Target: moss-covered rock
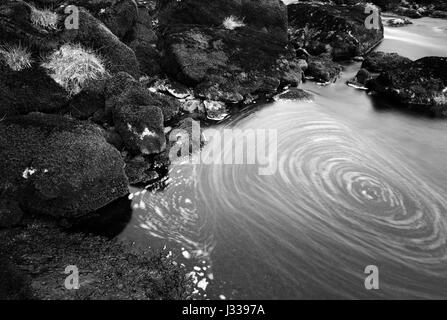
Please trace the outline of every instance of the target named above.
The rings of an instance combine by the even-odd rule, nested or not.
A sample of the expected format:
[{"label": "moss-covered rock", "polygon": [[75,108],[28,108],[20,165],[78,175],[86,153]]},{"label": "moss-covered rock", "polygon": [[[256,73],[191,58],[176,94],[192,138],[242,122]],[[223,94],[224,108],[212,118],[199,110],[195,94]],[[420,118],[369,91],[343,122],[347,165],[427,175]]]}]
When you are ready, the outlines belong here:
[{"label": "moss-covered rock", "polygon": [[118,74],[109,80],[106,85],[105,92],[107,98],[105,104],[107,114],[112,114],[116,108],[127,105],[135,105],[157,107],[161,109],[164,121],[169,121],[176,115],[177,115],[180,109],[180,102],[174,98],[160,93],[152,92],[141,83],[137,81],[127,74],[123,72]]},{"label": "moss-covered rock", "polygon": [[164,69],[175,79],[184,84],[195,87],[196,95],[206,99],[217,100],[233,103],[241,102],[247,97],[253,94],[274,94],[281,85],[296,84],[301,83],[302,71],[297,64],[289,63],[288,58],[293,59],[282,42],[268,34],[246,29],[228,30],[224,28],[218,28],[186,26],[171,29],[162,39]]},{"label": "moss-covered rock", "polygon": [[287,42],[287,14],[286,7],[281,0],[186,0],[182,1],[171,1],[164,8],[160,18],[160,23],[162,26],[179,25],[197,25],[209,27],[218,27],[223,25],[225,19],[232,16],[241,19],[246,27],[263,33],[267,33],[284,42]]},{"label": "moss-covered rock", "polygon": [[49,215],[59,218],[74,218],[85,215],[104,206],[116,199],[128,193],[128,181],[124,173],[124,163],[118,151],[112,146],[107,143],[98,127],[60,116],[33,113],[26,116],[13,117],[0,122],[0,170],[2,177],[0,188],[19,201],[21,206],[24,210],[32,213]]},{"label": "moss-covered rock", "polygon": [[310,57],[309,59],[308,66],[305,72],[305,75],[315,81],[324,83],[331,82],[335,82],[339,76],[342,70],[342,66],[331,60],[330,56],[326,55],[319,55],[321,56]]},{"label": "moss-covered rock", "polygon": [[290,35],[291,41],[298,47],[305,47],[311,54],[316,55],[323,53],[330,53],[334,59],[348,59],[357,56],[366,54],[380,42],[384,36],[384,31],[382,21],[378,15],[377,28],[366,29],[365,22],[370,14],[366,9],[366,4],[360,3],[344,6],[331,4],[311,3],[299,3],[288,5],[288,15]]},{"label": "moss-covered rock", "polygon": [[0,117],[24,114],[35,111],[51,113],[56,113],[61,112],[68,102],[68,97],[66,91],[47,75],[43,69],[39,67],[28,68],[20,71],[15,71],[0,63]]},{"label": "moss-covered rock", "polygon": [[[174,299],[186,299],[191,296],[192,288],[186,274],[186,269],[174,264],[172,258],[167,258],[168,252],[149,250],[143,251],[134,247],[101,237],[79,233],[67,232],[51,223],[35,221],[27,221],[24,227],[6,230],[0,230],[0,262],[0,299],[29,299],[76,300],[85,299],[98,300],[117,299],[121,300]],[[68,290],[65,286],[65,279],[70,275],[64,273],[67,266],[77,266],[79,273],[79,290]]]},{"label": "moss-covered rock", "polygon": [[154,106],[134,105],[130,104],[117,107],[113,112],[113,120],[117,131],[122,138],[124,144],[128,150],[136,154],[141,153],[147,155],[160,153],[166,149],[166,142],[164,132],[164,125],[163,114],[160,108]]},{"label": "moss-covered rock", "polygon": [[366,69],[371,72],[378,73],[384,72],[390,70],[397,68],[403,67],[406,65],[411,64],[412,60],[408,58],[401,56],[396,53],[388,53],[376,51],[368,55],[365,59],[362,64],[362,68]]},{"label": "moss-covered rock", "polygon": [[408,64],[383,72],[377,78],[373,79],[367,83],[367,87],[371,90],[376,92],[382,96],[389,98],[397,102],[405,108],[423,112],[437,116],[447,117],[447,58],[443,57],[425,57]]}]

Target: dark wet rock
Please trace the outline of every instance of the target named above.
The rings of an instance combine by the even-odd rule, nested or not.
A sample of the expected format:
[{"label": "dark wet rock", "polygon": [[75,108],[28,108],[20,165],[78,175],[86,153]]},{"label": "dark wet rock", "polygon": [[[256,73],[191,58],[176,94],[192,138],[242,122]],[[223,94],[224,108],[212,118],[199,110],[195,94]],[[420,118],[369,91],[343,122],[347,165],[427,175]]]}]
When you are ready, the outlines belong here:
[{"label": "dark wet rock", "polygon": [[19,205],[18,201],[8,198],[3,198],[3,194],[0,200],[0,228],[6,227],[11,227],[17,225],[21,220],[24,214]]},{"label": "dark wet rock", "polygon": [[175,79],[184,84],[195,87],[195,95],[207,99],[233,103],[241,102],[246,97],[252,94],[270,94],[275,93],[280,85],[296,84],[301,81],[302,72],[297,65],[289,63],[284,57],[289,54],[285,49],[282,42],[266,34],[244,29],[230,30],[223,28],[193,27],[183,27],[176,31],[171,30],[163,39],[163,68]]},{"label": "dark wet rock", "polygon": [[297,88],[290,88],[284,92],[276,96],[275,95],[275,100],[280,101],[313,101],[314,99],[314,95],[304,90]]},{"label": "dark wet rock", "polygon": [[422,16],[421,12],[416,9],[412,8],[408,8],[400,6],[393,10],[393,12],[399,15],[405,16],[411,18],[421,18]]},{"label": "dark wet rock", "polygon": [[55,31],[42,30],[33,25],[31,21],[31,6],[23,1],[16,1],[0,0],[0,44],[5,45],[20,44],[21,46],[31,48],[36,55],[45,54],[50,52],[58,47],[58,41],[54,37]]},{"label": "dark wet rock", "polygon": [[153,93],[152,96],[152,105],[159,107],[162,111],[164,119],[164,121],[169,121],[175,117],[179,112],[180,108],[180,102],[176,99],[167,95],[163,94]]},{"label": "dark wet rock", "polygon": [[57,224],[70,232],[80,232],[97,236],[103,236],[112,239],[116,237],[122,233],[128,225],[132,217],[132,203],[129,198],[129,195],[126,195],[93,212],[86,216],[81,217],[75,220],[65,220]]},{"label": "dark wet rock", "polygon": [[396,53],[386,53],[377,51],[371,53],[367,56],[362,64],[362,68],[366,69],[371,72],[378,73],[382,72],[396,68],[402,67],[413,62],[409,58],[403,57]]},{"label": "dark wet rock", "polygon": [[447,19],[447,11],[444,11],[436,10],[434,11],[429,15],[434,18]]},{"label": "dark wet rock", "polygon": [[373,1],[368,1],[380,7],[381,9],[386,10],[390,10],[396,8],[401,2],[401,0],[371,0]]},{"label": "dark wet rock", "polygon": [[394,100],[407,108],[432,114],[436,116],[447,116],[447,58],[439,57],[426,57],[400,67],[385,71],[378,77],[372,80],[367,83],[368,88],[383,96]]},{"label": "dark wet rock", "polygon": [[361,68],[353,79],[347,81],[347,84],[357,89],[366,90],[368,89],[365,87],[367,82],[372,79],[372,75],[368,70]]},{"label": "dark wet rock", "polygon": [[0,254],[2,258],[0,261],[0,300],[29,300],[34,298],[32,293],[32,289],[30,283],[30,277],[28,277],[21,271],[17,267],[17,266],[11,263],[9,257],[7,257],[7,252],[0,250]]},{"label": "dark wet rock", "polygon": [[132,37],[132,41],[129,45],[134,51],[139,62],[140,66],[141,72],[149,76],[160,75],[162,71],[160,64],[161,57],[156,47],[158,38],[156,33],[153,28],[153,18],[148,8],[144,5],[140,5],[139,8],[138,16]]},{"label": "dark wet rock", "polygon": [[439,18],[447,18],[447,3],[443,0],[411,0],[409,1],[403,1],[392,6],[388,6],[387,10],[390,10],[394,13],[402,16],[406,16],[412,18],[428,17]]},{"label": "dark wet rock", "polygon": [[66,91],[49,77],[42,68],[37,67],[25,69],[21,71],[13,71],[8,67],[0,63],[0,117],[22,114],[26,114],[35,111],[50,113],[55,113],[59,112],[65,107],[68,102],[68,97]]},{"label": "dark wet rock", "polygon": [[147,184],[159,178],[158,174],[153,168],[153,164],[145,159],[143,156],[138,156],[126,162],[126,166],[125,171],[131,185],[142,185]]},{"label": "dark wet rock", "polygon": [[320,56],[310,58],[308,63],[308,67],[305,72],[305,75],[318,82],[326,83],[329,82],[335,82],[339,76],[343,68],[337,63],[332,61],[328,55],[322,55]]},{"label": "dark wet rock", "polygon": [[130,37],[138,17],[138,10],[136,2],[133,0],[97,0],[93,1],[89,0],[76,0],[74,1],[70,0],[68,3],[84,7],[91,13],[100,20],[119,38],[124,41],[126,38]]},{"label": "dark wet rock", "polygon": [[115,108],[126,105],[140,105],[156,107],[160,108],[163,114],[164,121],[169,121],[176,115],[177,115],[180,109],[180,104],[177,99],[160,93],[152,92],[142,84],[134,79],[129,75],[125,73],[119,73],[107,82],[105,91],[107,99],[106,102],[106,113],[110,114],[114,112]]},{"label": "dark wet rock", "polygon": [[185,1],[173,1],[162,7],[160,18],[160,29],[162,33],[159,38],[159,46],[162,56],[162,68],[172,77],[179,82],[194,88],[195,96],[208,100],[216,100],[228,103],[238,103],[253,95],[270,95],[276,92],[279,86],[300,83],[303,71],[293,61],[293,53],[285,49],[287,42],[287,17],[286,8],[282,2],[277,0],[252,1],[248,0],[187,0]]},{"label": "dark wet rock", "polygon": [[346,59],[365,54],[377,45],[383,38],[383,25],[381,20],[378,21],[378,28],[367,29],[365,25],[365,21],[370,14],[365,13],[366,4],[359,3],[348,6],[343,6],[327,4],[307,3],[288,4],[289,33],[292,42],[297,47],[305,47],[312,55],[318,55],[322,53],[331,53],[334,59]]},{"label": "dark wet rock", "polygon": [[[53,224],[30,220],[24,227],[0,231],[0,299],[28,299],[32,297],[44,300],[127,300],[160,300],[185,299],[191,296],[193,288],[187,276],[187,269],[173,263],[173,258],[167,258],[170,249],[157,251],[151,250],[142,251],[131,244],[120,242],[101,236],[93,236],[78,232],[67,232]],[[80,275],[80,286],[78,290],[65,290],[64,283],[67,276],[64,272],[69,265],[77,265]]]},{"label": "dark wet rock", "polygon": [[44,8],[52,8],[65,7],[69,5],[73,5],[78,7],[82,7],[88,10],[94,17],[98,19],[119,38],[124,41],[132,35],[138,16],[138,8],[135,0],[56,0],[34,0],[32,1],[37,7]]},{"label": "dark wet rock", "polygon": [[59,218],[74,218],[87,214],[104,206],[114,200],[128,193],[128,182],[124,172],[124,164],[118,151],[106,142],[98,127],[60,116],[34,113],[28,115],[11,118],[0,122],[0,171],[2,175],[1,189],[9,189],[8,193],[13,194],[25,212],[49,215]]},{"label": "dark wet rock", "polygon": [[163,116],[161,109],[154,106],[128,105],[124,105],[114,109],[113,114],[113,118],[117,132],[119,133],[123,140],[124,144],[128,150],[135,154],[141,153],[147,155],[159,153],[166,149],[166,142],[164,133]]},{"label": "dark wet rock", "polygon": [[259,0],[255,1],[251,0],[186,0],[182,1],[172,1],[163,11],[160,18],[160,23],[162,26],[177,25],[195,25],[205,27],[222,27],[224,20],[231,16],[238,18],[243,21],[244,28],[248,28],[254,31],[269,34],[283,42],[287,42],[287,10],[285,5],[280,0]]},{"label": "dark wet rock", "polygon": [[159,75],[163,73],[161,66],[160,67],[161,56],[157,49],[156,49],[155,45],[144,43],[138,43],[132,48],[135,52],[137,58],[139,62],[141,72],[148,76],[154,76]]},{"label": "dark wet rock", "polygon": [[158,38],[157,34],[154,29],[154,25],[157,18],[153,14],[147,4],[147,3],[143,4],[139,3],[138,6],[138,15],[135,27],[134,28],[134,33],[132,41],[131,46],[136,43],[155,44],[157,43]]},{"label": "dark wet rock", "polygon": [[91,48],[98,51],[103,56],[107,62],[107,69],[114,74],[120,71],[124,71],[135,77],[139,77],[139,67],[137,59],[133,50],[126,45],[115,35],[100,21],[93,16],[86,10],[84,8],[80,8],[79,13],[79,29],[64,29],[60,36],[61,41],[77,42],[88,48]]},{"label": "dark wet rock", "polygon": [[84,120],[88,119],[93,116],[96,112],[105,108],[105,95],[104,93],[106,80],[98,80],[96,81],[90,81],[83,89],[80,93],[72,97],[69,104],[69,112],[72,117],[79,119]]},{"label": "dark wet rock", "polygon": [[114,127],[110,127],[112,128],[108,128],[105,132],[104,135],[107,142],[112,145],[119,150],[122,150],[124,146],[124,143],[122,138],[119,133],[118,133]]},{"label": "dark wet rock", "polygon": [[105,86],[105,93],[106,97],[110,97],[112,96],[121,94],[124,91],[130,87],[138,84],[138,81],[134,79],[131,75],[126,72],[119,72],[112,77],[108,79],[107,80]]},{"label": "dark wet rock", "polygon": [[356,81],[361,84],[364,85],[368,82],[367,81],[371,79],[371,75],[368,70],[364,69],[360,69],[357,74],[355,78]]}]

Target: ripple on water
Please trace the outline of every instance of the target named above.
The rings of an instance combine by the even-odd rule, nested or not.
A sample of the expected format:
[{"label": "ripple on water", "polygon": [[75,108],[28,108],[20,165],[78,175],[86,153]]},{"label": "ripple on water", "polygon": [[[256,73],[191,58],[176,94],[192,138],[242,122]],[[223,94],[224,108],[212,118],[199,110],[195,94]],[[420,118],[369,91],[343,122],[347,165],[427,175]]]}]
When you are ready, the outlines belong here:
[{"label": "ripple on water", "polygon": [[[354,281],[341,271],[339,277],[330,271],[337,264],[349,266],[355,263],[366,266],[358,257],[370,257],[370,261],[380,261],[398,270],[411,270],[423,277],[440,278],[445,284],[447,255],[446,197],[407,167],[404,161],[364,139],[338,121],[317,110],[315,104],[295,106],[294,110],[281,110],[281,104],[277,104],[274,112],[270,112],[269,117],[259,117],[256,123],[257,128],[268,128],[273,122],[278,130],[278,172],[272,176],[263,177],[258,175],[256,169],[245,166],[204,166],[199,168],[200,182],[197,187],[207,215],[218,215],[235,229],[230,231],[226,230],[232,237],[239,237],[239,233],[246,233],[250,242],[246,245],[261,252],[261,259],[289,278],[284,283],[300,286],[298,278],[308,278],[321,287],[339,296],[355,297],[352,291],[343,293],[342,283],[363,284],[363,271],[358,272]],[[423,282],[409,285],[412,280],[410,273],[395,275],[401,283],[390,281],[389,287],[397,292],[408,289],[408,295],[423,297],[431,294]],[[289,262],[294,257],[305,266],[301,268]]]}]

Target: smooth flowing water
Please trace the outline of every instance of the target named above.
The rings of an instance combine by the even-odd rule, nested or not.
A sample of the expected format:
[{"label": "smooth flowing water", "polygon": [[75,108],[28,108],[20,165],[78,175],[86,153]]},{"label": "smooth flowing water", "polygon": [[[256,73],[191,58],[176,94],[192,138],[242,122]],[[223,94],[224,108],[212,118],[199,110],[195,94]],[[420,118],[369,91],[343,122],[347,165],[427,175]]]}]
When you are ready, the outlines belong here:
[{"label": "smooth flowing water", "polygon": [[[240,140],[245,129],[277,129],[277,170],[271,175],[260,175],[257,165],[172,165],[163,188],[155,191],[133,189],[134,216],[122,236],[145,246],[163,246],[168,243],[179,247],[183,254],[177,259],[194,273],[199,292],[209,298],[264,299],[363,298],[447,298],[447,171],[445,167],[447,156],[447,121],[423,117],[388,108],[365,93],[346,86],[345,81],[353,77],[361,65],[357,63],[347,65],[338,83],[324,87],[308,82],[301,87],[315,94],[315,102],[277,102],[248,109],[230,120],[216,126],[216,130],[241,129]],[[386,30],[386,38],[378,50],[396,52],[414,59],[429,55],[447,56],[447,20],[427,19],[414,20],[414,26]],[[370,264],[379,268],[380,290],[365,290],[365,269]],[[212,139],[201,152],[205,154],[222,147]]]}]

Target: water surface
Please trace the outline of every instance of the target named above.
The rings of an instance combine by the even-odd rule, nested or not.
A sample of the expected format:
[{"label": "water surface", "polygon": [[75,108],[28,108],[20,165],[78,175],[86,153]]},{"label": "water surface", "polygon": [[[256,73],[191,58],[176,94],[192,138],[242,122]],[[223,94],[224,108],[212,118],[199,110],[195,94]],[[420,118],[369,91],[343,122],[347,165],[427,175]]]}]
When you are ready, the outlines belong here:
[{"label": "water surface", "polygon": [[[144,246],[177,246],[183,253],[177,259],[195,274],[199,292],[209,298],[265,299],[364,298],[447,298],[447,172],[445,168],[447,157],[447,121],[412,115],[389,107],[362,92],[345,85],[346,80],[352,78],[360,67],[359,63],[346,65],[342,78],[335,84],[325,87],[308,82],[301,87],[315,94],[315,102],[278,102],[250,108],[230,120],[218,125],[215,129],[276,129],[278,137],[277,171],[273,175],[261,176],[256,165],[172,165],[164,187],[158,191],[134,190],[134,216],[122,236]],[[447,56],[447,20],[423,18],[406,28],[386,29],[386,40],[380,45],[379,50],[399,53],[414,59],[429,55]],[[380,290],[369,291],[364,288],[364,268],[372,264],[379,268]],[[217,142],[211,140],[202,151],[203,155],[212,152]]]}]

